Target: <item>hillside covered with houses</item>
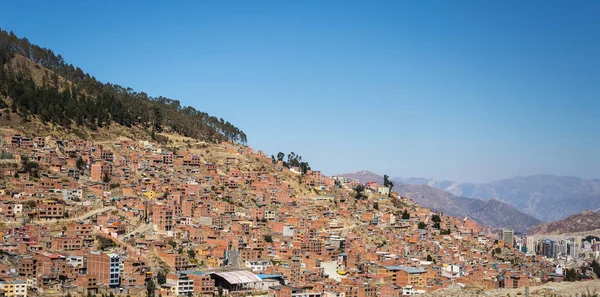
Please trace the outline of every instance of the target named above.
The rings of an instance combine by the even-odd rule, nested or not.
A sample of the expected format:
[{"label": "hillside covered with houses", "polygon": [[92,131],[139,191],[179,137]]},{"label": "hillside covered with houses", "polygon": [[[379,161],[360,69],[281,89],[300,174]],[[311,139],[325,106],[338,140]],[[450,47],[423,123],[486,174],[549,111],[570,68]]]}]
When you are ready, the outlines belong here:
[{"label": "hillside covered with houses", "polygon": [[539,256],[524,253],[493,235],[486,234],[480,225],[467,218],[455,218],[422,207],[375,182],[364,184],[341,177],[328,177],[313,169],[304,173],[249,147],[225,142],[218,144],[200,143],[190,144],[187,139],[172,138],[171,145],[128,139],[101,142],[25,135],[6,130],[1,140],[1,177],[2,255],[0,278],[13,285],[15,296],[113,294],[150,296],[211,295],[252,296],[395,296],[422,293],[438,289],[469,286],[487,288],[532,286],[550,280],[561,280],[554,265]]},{"label": "hillside covered with houses", "polygon": [[496,234],[467,216],[456,217],[423,206],[394,189],[393,183],[386,175],[383,183],[373,180],[362,181],[342,176],[327,176],[296,153],[270,155],[247,145],[247,135],[228,121],[180,104],[178,100],[152,96],[118,85],[99,81],[56,54],[10,32],[0,30],[0,237],[0,297],[55,296],[165,296],[362,297],[394,297],[424,294],[441,289],[455,290],[518,289],[550,282],[596,280],[600,275],[600,266],[596,261],[600,252],[600,238],[593,236],[564,241],[530,237],[506,229]]}]

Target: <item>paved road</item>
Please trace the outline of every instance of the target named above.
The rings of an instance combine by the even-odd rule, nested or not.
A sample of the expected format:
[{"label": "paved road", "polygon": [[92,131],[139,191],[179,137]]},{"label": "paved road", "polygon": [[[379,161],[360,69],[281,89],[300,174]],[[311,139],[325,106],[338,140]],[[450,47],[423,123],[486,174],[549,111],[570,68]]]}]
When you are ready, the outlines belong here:
[{"label": "paved road", "polygon": [[99,209],[93,210],[82,215],[77,217],[64,219],[56,220],[40,220],[34,221],[31,223],[36,224],[53,224],[65,222],[76,221],[84,220],[98,214],[113,210],[116,210],[117,208],[113,206],[107,206],[109,207],[104,207]]},{"label": "paved road", "polygon": [[131,258],[135,258],[135,257],[139,258],[148,264],[149,260],[146,256],[142,251],[127,243],[118,238],[113,237],[105,233],[101,232],[96,232],[97,235],[113,240],[114,242],[122,247],[127,251],[134,257]]},{"label": "paved road", "polygon": [[151,223],[142,223],[132,231],[120,238],[125,240],[128,239],[131,235],[138,236],[135,234],[142,234],[151,229],[152,225]]}]

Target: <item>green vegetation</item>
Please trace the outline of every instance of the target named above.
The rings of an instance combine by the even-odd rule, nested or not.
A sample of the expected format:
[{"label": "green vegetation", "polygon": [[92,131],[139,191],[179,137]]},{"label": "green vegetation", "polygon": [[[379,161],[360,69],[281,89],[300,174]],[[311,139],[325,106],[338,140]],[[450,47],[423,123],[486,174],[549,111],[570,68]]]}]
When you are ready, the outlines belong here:
[{"label": "green vegetation", "polygon": [[34,200],[29,200],[24,203],[24,206],[30,209],[35,209],[37,205],[36,201]]},{"label": "green vegetation", "polygon": [[388,198],[389,197],[391,197],[392,189],[394,185],[392,181],[390,180],[388,175],[384,175],[384,186],[388,188],[389,188]]},{"label": "green vegetation", "polygon": [[166,283],[166,275],[163,271],[159,271],[161,272],[158,272],[157,277],[157,282],[160,286],[161,285]]},{"label": "green vegetation", "polygon": [[597,240],[595,241],[600,241],[600,237],[598,237],[591,235],[589,235],[585,237],[584,240],[585,241],[592,242],[593,239]]},{"label": "green vegetation", "polygon": [[440,229],[441,228],[440,223],[441,223],[441,219],[439,215],[433,215],[432,218],[433,223],[434,221],[433,228],[438,229]]},{"label": "green vegetation", "polygon": [[407,220],[410,219],[410,215],[407,210],[408,209],[404,209],[403,213],[402,214],[402,218],[403,220]]},{"label": "green vegetation", "polygon": [[273,242],[272,237],[271,235],[265,235],[264,238],[267,243],[271,243]]},{"label": "green vegetation", "polygon": [[565,277],[565,281],[568,281],[573,282],[578,280],[578,278],[576,270],[573,268],[569,269],[566,269]]},{"label": "green vegetation", "polygon": [[111,180],[110,176],[106,173],[105,173],[103,177],[103,182],[105,183],[109,183]]},{"label": "green vegetation", "polygon": [[418,225],[418,229],[426,229],[426,225],[427,226],[424,222],[419,222]]},{"label": "green vegetation", "polygon": [[81,156],[79,156],[76,162],[76,166],[80,171],[81,169],[81,171],[85,169],[86,163]]},{"label": "green vegetation", "polygon": [[151,279],[149,279],[146,283],[146,296],[149,297],[155,297],[156,286],[153,280]]},{"label": "green vegetation", "polygon": [[[143,92],[136,92],[132,89],[109,83],[102,83],[79,68],[65,62],[61,55],[56,55],[52,50],[32,44],[25,38],[19,38],[12,32],[8,32],[0,29],[0,94],[12,98],[12,111],[17,112],[24,118],[35,115],[45,122],[50,122],[68,127],[74,124],[95,130],[99,127],[109,127],[113,122],[128,127],[138,125],[157,133],[167,127],[175,132],[188,137],[211,141],[229,140],[244,144],[248,142],[245,133],[224,119],[214,117],[190,107],[182,107],[179,101],[163,97],[152,97]],[[44,84],[37,85],[27,71],[13,73],[5,66],[17,53],[53,71],[50,77],[43,75]],[[73,84],[60,84],[59,75]],[[6,103],[1,100],[0,105],[6,106]]]},{"label": "green vegetation", "polygon": [[596,275],[599,279],[600,277],[600,264],[595,260],[594,260],[591,265],[592,270]]},{"label": "green vegetation", "polygon": [[191,259],[195,259],[196,255],[196,252],[192,249],[188,249],[187,254],[188,252],[188,257]]},{"label": "green vegetation", "polygon": [[38,163],[34,161],[30,161],[28,157],[24,155],[21,158],[22,170],[28,173],[31,177],[35,178],[39,178],[39,171],[41,167]]},{"label": "green vegetation", "polygon": [[364,194],[365,188],[365,186],[363,185],[359,185],[355,187],[354,186],[355,195],[355,199],[360,200],[369,198]]},{"label": "green vegetation", "polygon": [[100,236],[98,236],[96,237],[99,243],[99,249],[101,250],[105,250],[112,247],[116,246],[115,242],[113,240]]},{"label": "green vegetation", "polygon": [[299,167],[301,170],[302,174],[306,174],[311,168],[308,162],[304,162],[302,161],[302,157],[300,155],[296,155],[294,152],[290,152],[287,156],[287,161],[284,161],[285,155],[283,152],[279,152],[276,158],[273,154],[271,157],[272,161],[272,163],[276,163],[280,161],[281,161],[283,162],[283,166],[288,168],[295,167]]}]

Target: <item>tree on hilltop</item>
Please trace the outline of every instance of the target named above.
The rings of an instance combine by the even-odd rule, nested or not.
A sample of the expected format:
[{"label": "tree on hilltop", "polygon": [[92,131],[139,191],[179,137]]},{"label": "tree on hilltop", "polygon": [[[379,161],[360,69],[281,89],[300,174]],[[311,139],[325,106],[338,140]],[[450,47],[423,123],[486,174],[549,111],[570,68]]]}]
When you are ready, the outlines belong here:
[{"label": "tree on hilltop", "polygon": [[285,156],[286,155],[282,152],[279,152],[277,155],[277,161],[283,161],[283,159]]},{"label": "tree on hilltop", "polygon": [[359,185],[354,188],[355,194],[355,199],[360,200],[365,199],[368,197],[364,194],[365,188],[365,186],[363,185]]},{"label": "tree on hilltop", "polygon": [[394,185],[392,181],[390,180],[388,175],[384,175],[384,187],[385,187],[389,188],[388,197],[391,197],[392,189]]}]

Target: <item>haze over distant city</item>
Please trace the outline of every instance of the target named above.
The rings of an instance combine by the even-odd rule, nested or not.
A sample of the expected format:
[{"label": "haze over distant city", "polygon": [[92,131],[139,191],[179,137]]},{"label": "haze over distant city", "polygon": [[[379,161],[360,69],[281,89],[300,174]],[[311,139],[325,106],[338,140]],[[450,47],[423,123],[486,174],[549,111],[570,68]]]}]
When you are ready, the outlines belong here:
[{"label": "haze over distant city", "polygon": [[115,1],[72,2],[5,3],[0,26],[62,55],[65,59],[102,80],[175,99],[232,122],[248,135],[249,145],[270,154],[293,151],[328,175],[365,169],[395,177],[414,176],[477,182],[538,173],[600,178],[600,99],[600,22],[598,1],[376,1],[303,1],[299,2],[253,1],[199,3],[191,1],[174,4],[158,1],[152,4]]}]

